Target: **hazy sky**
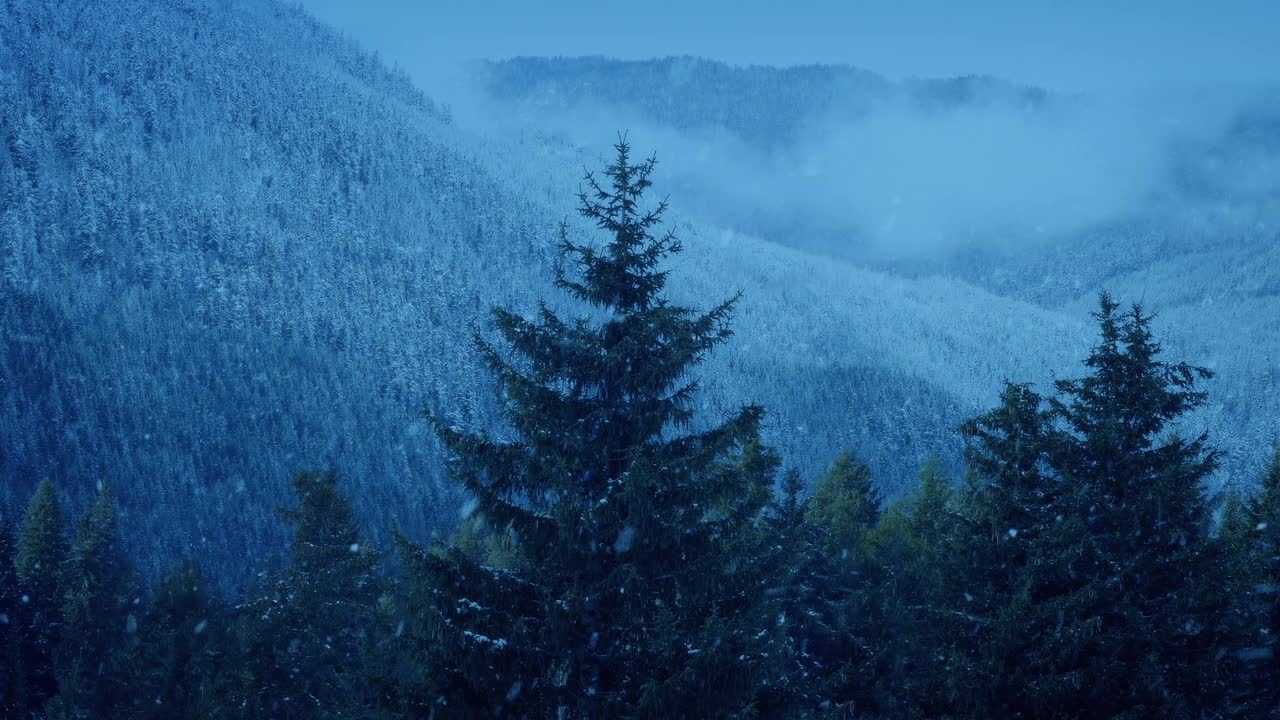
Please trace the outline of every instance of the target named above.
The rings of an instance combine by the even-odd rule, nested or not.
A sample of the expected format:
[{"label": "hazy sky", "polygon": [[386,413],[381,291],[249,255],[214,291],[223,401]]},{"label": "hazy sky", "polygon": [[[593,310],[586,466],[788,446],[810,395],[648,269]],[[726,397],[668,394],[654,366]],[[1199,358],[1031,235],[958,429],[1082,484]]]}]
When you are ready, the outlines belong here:
[{"label": "hazy sky", "polygon": [[1276,39],[1280,21],[1280,0],[1125,0],[1117,3],[1098,0],[923,0],[820,2],[797,0],[675,1],[616,2],[603,0],[302,0],[302,5],[410,72],[430,93],[433,78],[445,76],[463,60],[528,55],[606,55],[628,59],[690,54],[741,64],[848,63],[890,75],[943,76],[979,72],[1063,90],[1108,90],[1192,85],[1206,87],[1280,81],[1280,50]]}]

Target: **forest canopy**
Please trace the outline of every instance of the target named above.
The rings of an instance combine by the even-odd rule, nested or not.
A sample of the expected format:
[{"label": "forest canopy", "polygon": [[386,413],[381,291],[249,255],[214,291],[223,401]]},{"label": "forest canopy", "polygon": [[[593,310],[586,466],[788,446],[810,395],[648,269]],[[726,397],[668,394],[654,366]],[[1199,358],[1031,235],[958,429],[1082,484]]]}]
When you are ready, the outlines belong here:
[{"label": "forest canopy", "polygon": [[731,339],[736,295],[701,310],[674,302],[666,295],[668,261],[683,245],[663,223],[668,204],[649,195],[656,159],[636,160],[624,138],[607,167],[585,176],[577,210],[597,234],[583,239],[562,225],[555,285],[582,309],[572,318],[548,304],[529,314],[498,307],[488,329],[471,339],[494,384],[503,433],[458,424],[447,408],[431,407],[425,417],[448,453],[447,475],[468,500],[454,531],[423,546],[400,532],[385,549],[366,536],[337,470],[299,471],[292,478],[293,504],[278,511],[289,560],[229,598],[193,557],[152,583],[145,580],[120,542],[110,483],[72,524],[51,481],[40,482],[25,508],[0,514],[0,709],[14,718],[805,717],[918,718],[1279,717],[1280,451],[1250,495],[1213,495],[1207,483],[1223,459],[1210,434],[1183,435],[1180,420],[1206,401],[1207,369],[1167,357],[1147,309],[1100,294],[1092,319],[1096,335],[1080,373],[1046,390],[1008,381],[994,406],[961,425],[965,473],[952,477],[934,457],[923,464],[916,489],[887,504],[869,467],[849,451],[812,479],[787,468],[761,435],[764,407],[747,404],[715,418],[698,417],[698,364]]}]

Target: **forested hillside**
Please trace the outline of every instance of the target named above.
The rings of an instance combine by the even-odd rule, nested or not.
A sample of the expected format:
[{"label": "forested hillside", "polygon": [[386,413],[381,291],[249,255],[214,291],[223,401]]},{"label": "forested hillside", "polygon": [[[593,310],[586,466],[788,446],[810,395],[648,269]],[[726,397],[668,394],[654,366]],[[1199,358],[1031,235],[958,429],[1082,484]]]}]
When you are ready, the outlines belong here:
[{"label": "forested hillside", "polygon": [[[52,478],[72,508],[83,507],[103,480],[118,494],[125,541],[150,575],[184,554],[203,553],[222,579],[245,575],[284,545],[272,508],[286,501],[288,475],[301,467],[335,466],[351,484],[358,513],[381,539],[394,522],[415,538],[453,527],[462,498],[442,477],[440,449],[419,419],[420,406],[440,408],[465,427],[497,427],[492,387],[479,371],[468,333],[495,303],[532,313],[536,297],[571,307],[539,271],[555,267],[555,232],[586,168],[595,165],[620,127],[614,114],[586,146],[531,121],[525,131],[503,132],[427,97],[396,72],[299,11],[267,0],[70,3],[13,1],[0,10],[2,240],[3,426],[3,499],[17,502],[42,478]],[[583,102],[646,109],[631,139],[660,151],[678,201],[672,215],[686,242],[671,294],[695,306],[732,288],[745,292],[736,314],[737,341],[709,361],[695,423],[709,423],[744,401],[765,405],[764,436],[809,477],[846,447],[858,450],[890,497],[914,486],[917,465],[933,451],[953,470],[961,465],[958,424],[994,399],[1002,376],[1045,383],[1085,355],[1084,318],[1100,285],[1148,302],[1171,346],[1218,370],[1209,403],[1189,419],[1189,432],[1212,425],[1229,454],[1215,482],[1252,482],[1274,433],[1278,402],[1273,230],[1256,211],[1269,186],[1265,171],[1249,174],[1249,212],[1200,214],[1176,233],[1142,223],[1114,226],[1006,255],[983,249],[937,264],[817,252],[804,238],[828,239],[846,228],[782,183],[760,185],[762,202],[721,203],[687,168],[708,161],[680,133],[724,133],[783,153],[811,115],[853,122],[882,102],[903,103],[931,117],[1009,106],[1036,116],[1064,102],[1043,92],[985,79],[891,83],[861,71],[824,67],[782,71],[682,60],[619,67],[601,60],[510,63],[498,88],[530,88],[530,102],[560,103],[550,88]],[[1273,148],[1265,107],[1192,158],[1230,168]],[[770,209],[793,203],[814,219],[798,224]],[[824,167],[807,189],[837,185],[833,167]],[[1200,187],[1208,174],[1188,163],[1185,186]],[[1225,207],[1241,196],[1217,186]]]},{"label": "forested hillside", "polygon": [[1212,371],[1168,355],[1143,307],[1098,295],[1092,344],[1081,369],[1042,394],[1026,383],[1005,382],[996,403],[963,422],[965,480],[950,476],[934,456],[922,463],[917,488],[888,503],[855,453],[843,452],[811,482],[783,465],[762,434],[763,406],[743,403],[714,422],[697,424],[701,363],[733,339],[737,294],[698,308],[674,302],[665,289],[682,238],[664,223],[669,204],[650,199],[656,160],[637,160],[620,139],[612,163],[585,178],[577,209],[598,231],[584,240],[561,226],[554,286],[579,301],[573,316],[544,304],[536,314],[499,306],[474,347],[498,389],[505,432],[462,427],[445,411],[423,415],[436,439],[448,449],[447,474],[468,496],[457,531],[423,545],[394,532],[395,571],[382,544],[365,535],[349,499],[350,487],[331,471],[296,472],[280,521],[291,533],[287,565],[261,574],[228,603],[198,561],[179,564],[156,583],[141,579],[120,543],[116,500],[107,482],[76,520],[73,535],[53,482],[40,481],[18,523],[0,515],[0,711],[17,718],[649,718],[1230,718],[1272,720],[1277,717],[1277,530],[1280,526],[1280,449],[1252,492],[1218,499],[1205,492],[1224,455],[1209,433],[1181,435],[1178,421],[1205,403]]},{"label": "forested hillside", "polygon": [[[273,3],[131,2],[79,4],[8,2],[0,15],[4,142],[0,173],[5,195],[3,231],[3,447],[4,498],[14,502],[47,476],[79,508],[103,479],[117,489],[126,541],[151,573],[186,552],[245,569],[282,546],[271,508],[283,501],[289,474],[301,466],[335,464],[358,489],[357,506],[379,536],[392,520],[419,535],[454,524],[458,502],[440,482],[439,451],[421,432],[419,406],[445,407],[464,423],[492,424],[492,392],[477,373],[466,331],[486,308],[501,301],[525,308],[546,286],[533,269],[549,266],[555,228],[582,168],[596,157],[529,139],[489,142],[451,124],[448,112],[356,48],[295,10]],[[681,297],[697,299],[733,286],[748,291],[740,310],[741,345],[715,365],[703,407],[708,417],[747,398],[769,403],[768,432],[795,463],[812,470],[845,445],[861,448],[891,490],[910,482],[916,461],[935,449],[956,460],[953,425],[991,394],[1008,361],[984,350],[1006,333],[983,331],[993,313],[1033,334],[1039,356],[1014,359],[1022,370],[1048,367],[1076,322],[1046,319],[957,283],[927,286],[828,262],[701,223],[690,228]],[[135,546],[141,537],[163,539],[159,545]]]},{"label": "forested hillside", "polygon": [[1270,102],[1233,103],[1193,127],[1126,116],[1120,135],[1096,134],[1096,102],[983,78],[891,81],[850,67],[738,68],[690,58],[636,62],[520,59],[480,67],[480,97],[439,98],[295,7],[273,0],[0,0],[0,716],[20,718],[751,718],[1277,718],[1280,375],[1279,113]]},{"label": "forested hillside", "polygon": [[[472,77],[489,115],[512,119],[500,128],[527,127],[570,146],[597,149],[609,127],[635,127],[677,153],[666,169],[689,217],[798,252],[786,255],[832,269],[833,287],[878,285],[878,278],[911,278],[912,296],[946,298],[946,308],[981,307],[978,324],[994,336],[974,350],[1027,366],[1015,375],[1044,381],[1081,350],[1039,333],[1036,326],[1068,326],[1090,309],[1100,288],[1138,299],[1156,311],[1168,343],[1218,370],[1212,400],[1193,423],[1212,423],[1228,453],[1229,475],[1251,476],[1261,469],[1264,448],[1280,434],[1275,418],[1280,414],[1280,285],[1280,107],[1271,93],[1143,97],[1087,97],[981,78],[894,80],[845,66],[737,67],[691,57],[626,62],[604,58],[517,58],[476,65]],[[946,355],[948,320],[937,318],[903,336],[900,347]],[[976,386],[981,404],[995,390],[983,380],[947,377],[930,366],[923,382],[955,397]],[[897,306],[901,294],[876,288],[879,302]],[[909,303],[892,317],[922,317]],[[874,314],[862,309],[854,323],[875,324]],[[895,358],[885,365],[914,368],[916,363]]]},{"label": "forested hillside", "polygon": [[[362,487],[360,508],[415,508],[397,518],[405,529],[426,532],[441,505],[438,457],[419,432],[418,403],[446,405],[468,422],[483,422],[491,396],[478,382],[465,329],[478,310],[532,292],[525,273],[543,264],[550,218],[484,171],[484,157],[456,138],[445,114],[400,76],[296,10],[275,3],[133,2],[77,3],[9,2],[0,11],[3,117],[0,183],[4,188],[3,235],[3,449],[0,456],[5,501],[17,500],[47,476],[79,506],[106,479],[119,491],[126,536],[149,571],[181,554],[199,553],[216,563],[263,559],[282,545],[273,517],[292,472],[302,465],[337,464]],[[163,539],[160,545],[133,546],[139,537]]]}]

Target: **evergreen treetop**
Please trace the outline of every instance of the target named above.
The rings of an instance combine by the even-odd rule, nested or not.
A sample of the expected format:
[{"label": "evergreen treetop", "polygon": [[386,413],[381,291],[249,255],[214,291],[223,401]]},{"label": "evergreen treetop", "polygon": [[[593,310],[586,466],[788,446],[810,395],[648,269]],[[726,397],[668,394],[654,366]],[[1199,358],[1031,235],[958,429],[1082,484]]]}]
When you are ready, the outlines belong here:
[{"label": "evergreen treetop", "polygon": [[669,302],[662,293],[666,276],[659,264],[681,246],[671,232],[657,234],[667,203],[643,204],[655,159],[632,163],[628,144],[620,139],[602,180],[588,172],[578,211],[609,237],[603,248],[572,241],[566,224],[560,227],[560,250],[576,273],[559,275],[557,283],[597,312],[568,322],[543,305],[535,319],[497,308],[494,322],[511,355],[480,338],[477,344],[497,379],[504,414],[519,439],[505,442],[434,420],[438,434],[451,453],[451,473],[474,498],[476,512],[495,530],[509,530],[532,575],[522,575],[477,564],[447,547],[425,554],[406,548],[411,569],[430,581],[433,610],[420,616],[422,623],[458,643],[443,661],[454,669],[445,693],[489,703],[502,698],[532,714],[619,715],[661,711],[671,716],[733,715],[759,700],[777,657],[779,630],[753,558],[763,552],[762,512],[770,498],[776,458],[758,449],[762,409],[748,405],[711,428],[687,433],[697,384],[688,373],[710,350],[727,339],[734,297],[702,313]]},{"label": "evergreen treetop", "polygon": [[362,539],[355,513],[350,503],[338,489],[338,475],[333,469],[320,472],[300,472],[293,475],[292,482],[294,494],[300,505],[295,509],[280,509],[281,516],[294,530],[291,546],[291,572],[298,577],[293,584],[300,593],[337,593],[337,598],[377,595],[376,573],[382,555]]},{"label": "evergreen treetop", "polygon": [[1056,464],[1078,487],[1087,488],[1088,505],[1099,508],[1090,514],[1109,514],[1118,538],[1142,538],[1142,530],[1158,530],[1175,542],[1202,529],[1206,504],[1201,483],[1220,465],[1221,452],[1208,446],[1207,433],[1189,440],[1168,432],[1170,425],[1204,403],[1207,396],[1196,384],[1214,375],[1206,368],[1161,360],[1162,346],[1154,339],[1150,326],[1153,317],[1136,304],[1126,313],[1119,313],[1119,305],[1104,291],[1094,316],[1100,328],[1100,339],[1085,362],[1091,373],[1081,378],[1056,382],[1057,396],[1051,400],[1051,411],[1067,430],[1057,450]]},{"label": "evergreen treetop", "polygon": [[1095,315],[1101,336],[1085,363],[1090,372],[1080,379],[1059,381],[1049,410],[1060,426],[1050,442],[1050,461],[1063,486],[1063,529],[1079,528],[1078,536],[1059,535],[1055,552],[1045,561],[1059,569],[1052,599],[1043,604],[1058,614],[1045,667],[1052,670],[1039,697],[1044,707],[1079,712],[1117,713],[1123,711],[1178,716],[1220,702],[1226,681],[1213,671],[1212,649],[1222,645],[1220,587],[1212,579],[1224,548],[1209,538],[1209,507],[1205,483],[1222,458],[1203,433],[1187,441],[1176,432],[1179,422],[1207,399],[1197,383],[1213,376],[1210,370],[1166,359],[1150,328],[1153,317],[1136,304],[1126,313],[1104,292]]},{"label": "evergreen treetop", "polygon": [[115,674],[117,660],[135,650],[135,628],[129,619],[141,592],[127,556],[120,544],[113,498],[108,483],[103,482],[96,498],[79,518],[74,542],[64,563],[63,578],[62,617],[65,624],[55,656],[59,674],[59,694],[49,709],[51,716],[75,717],[100,708],[120,706],[130,698],[126,687]]},{"label": "evergreen treetop", "polygon": [[39,482],[23,520],[15,560],[15,567],[18,578],[27,594],[50,598],[56,597],[59,571],[67,550],[64,522],[61,506],[52,483],[47,479]]},{"label": "evergreen treetop", "polygon": [[21,711],[37,712],[57,690],[53,655],[59,644],[62,628],[62,564],[67,554],[67,544],[61,507],[52,483],[46,479],[38,485],[25,513],[19,533],[14,563],[17,578],[18,606],[17,628],[21,670],[26,674],[16,703]]},{"label": "evergreen treetop", "polygon": [[812,523],[824,529],[837,552],[843,549],[846,553],[857,546],[863,533],[876,524],[882,511],[883,497],[873,483],[870,469],[850,451],[843,451],[832,465],[815,483],[812,491],[809,513]]}]

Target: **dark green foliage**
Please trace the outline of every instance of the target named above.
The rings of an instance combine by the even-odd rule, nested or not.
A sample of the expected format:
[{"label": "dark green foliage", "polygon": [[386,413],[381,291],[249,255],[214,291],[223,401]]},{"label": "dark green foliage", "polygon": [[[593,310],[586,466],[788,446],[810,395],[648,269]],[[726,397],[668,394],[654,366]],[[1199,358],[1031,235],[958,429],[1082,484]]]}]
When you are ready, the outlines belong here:
[{"label": "dark green foliage", "polygon": [[598,312],[591,317],[566,322],[545,306],[533,319],[495,310],[496,328],[515,354],[509,358],[485,340],[478,344],[500,384],[505,415],[519,439],[510,443],[436,422],[438,434],[453,455],[452,474],[475,499],[476,510],[491,527],[510,530],[531,573],[505,571],[479,564],[456,549],[403,550],[416,586],[411,636],[429,663],[423,677],[438,711],[461,712],[462,706],[539,717],[665,716],[676,717],[740,716],[763,706],[777,681],[781,628],[758,561],[766,551],[762,514],[770,495],[776,459],[758,449],[761,408],[745,407],[714,427],[685,435],[676,432],[690,422],[696,383],[687,379],[690,368],[728,337],[732,299],[701,315],[664,299],[661,261],[681,248],[672,234],[654,235],[667,205],[643,206],[654,160],[633,164],[622,140],[602,183],[590,174],[578,209],[610,237],[603,249],[576,243],[562,230],[562,253],[576,273],[559,276],[558,284]]},{"label": "dark green foliage", "polygon": [[1248,515],[1256,535],[1250,553],[1259,581],[1253,588],[1261,599],[1263,632],[1258,633],[1263,646],[1256,652],[1245,652],[1246,657],[1255,662],[1269,659],[1270,675],[1272,682],[1268,684],[1267,705],[1274,710],[1280,709],[1280,682],[1275,681],[1280,675],[1280,449],[1277,450],[1261,482],[1261,493],[1250,503]]},{"label": "dark green foliage", "polygon": [[1040,706],[1036,698],[1045,668],[1036,661],[1043,648],[1056,642],[1054,602],[1070,569],[1070,547],[1080,540],[1080,527],[1064,514],[1061,484],[1048,464],[1055,433],[1043,399],[1027,385],[1006,384],[998,407],[964,424],[961,430],[967,441],[966,459],[972,476],[957,516],[955,547],[964,573],[955,580],[964,593],[943,598],[956,617],[966,619],[969,631],[956,637],[949,683],[957,713],[968,717],[1037,717],[1055,710]]},{"label": "dark green foliage", "polygon": [[823,541],[827,552],[846,556],[860,545],[866,531],[877,523],[883,508],[883,498],[873,484],[870,469],[850,452],[845,450],[812,489],[808,515],[812,523],[823,529]]},{"label": "dark green foliage", "polygon": [[289,569],[282,578],[273,579],[241,608],[238,636],[243,658],[237,692],[241,705],[274,718],[333,718],[366,717],[379,702],[377,673],[363,665],[373,659],[373,649],[382,628],[379,605],[384,583],[377,570],[383,556],[362,539],[349,501],[339,493],[336,473],[298,472],[292,481],[299,508],[280,512],[294,530]]},{"label": "dark green foliage", "polygon": [[1224,513],[1222,540],[1234,562],[1222,571],[1232,601],[1228,630],[1233,631],[1235,670],[1238,676],[1232,698],[1236,716],[1280,717],[1280,624],[1280,446],[1264,472],[1257,493],[1243,501],[1233,497]]},{"label": "dark green foliage", "polygon": [[1059,381],[1048,403],[1026,385],[1007,384],[997,408],[964,424],[970,482],[953,490],[935,470],[926,468],[918,496],[886,515],[870,536],[868,560],[884,571],[889,584],[868,589],[893,599],[883,621],[893,664],[875,670],[880,712],[893,716],[1014,717],[1200,717],[1203,712],[1227,713],[1239,663],[1230,654],[1236,625],[1228,615],[1233,587],[1232,543],[1212,537],[1205,481],[1218,465],[1219,454],[1203,435],[1187,441],[1171,431],[1182,417],[1205,400],[1195,383],[1210,376],[1207,370],[1164,361],[1150,330],[1151,317],[1136,306],[1125,314],[1104,294],[1097,315],[1101,337],[1086,363],[1090,372],[1080,379]]},{"label": "dark green foliage", "polygon": [[63,631],[55,656],[58,672],[59,691],[51,716],[72,717],[90,715],[94,708],[119,707],[131,697],[129,689],[115,672],[115,664],[120,658],[133,652],[136,640],[129,617],[140,610],[140,589],[119,541],[112,496],[105,483],[96,500],[79,519],[75,540],[62,567],[62,605]]},{"label": "dark green foliage", "polygon": [[1214,668],[1220,605],[1213,570],[1217,560],[1217,545],[1207,541],[1209,509],[1204,482],[1217,466],[1221,454],[1209,446],[1205,434],[1188,440],[1172,433],[1170,425],[1204,402],[1205,395],[1195,383],[1212,375],[1207,369],[1164,361],[1150,330],[1151,317],[1136,305],[1122,315],[1109,295],[1103,294],[1097,314],[1101,338],[1086,362],[1091,374],[1077,380],[1058,382],[1051,410],[1064,429],[1052,451],[1054,465],[1070,491],[1065,515],[1086,529],[1084,544],[1063,560],[1073,572],[1058,607],[1063,617],[1043,700],[1060,712],[1114,714],[1125,712],[1172,717],[1199,717],[1200,711],[1217,703],[1224,688]]},{"label": "dark green foliage", "polygon": [[67,555],[64,520],[59,502],[51,482],[44,480],[37,487],[22,522],[15,559],[18,598],[16,619],[20,661],[17,671],[22,677],[16,703],[20,717],[39,710],[57,690],[54,661],[54,654],[61,639],[63,626],[62,587],[62,564]]},{"label": "dark green foliage", "polygon": [[955,608],[966,600],[965,534],[958,525],[957,493],[935,457],[930,457],[921,468],[918,492],[890,508],[868,539],[868,562],[873,573],[869,589],[875,614],[867,624],[868,643],[877,651],[868,682],[875,683],[873,708],[880,715],[891,717],[936,717],[949,715],[953,708],[952,675],[956,641],[973,630],[973,617],[966,611]]},{"label": "dark green foliage", "polygon": [[1227,545],[1211,537],[1205,482],[1220,458],[1203,435],[1188,441],[1171,432],[1172,425],[1205,400],[1195,383],[1210,376],[1205,369],[1165,362],[1150,330],[1151,317],[1136,306],[1126,314],[1104,293],[1097,315],[1101,338],[1086,362],[1089,375],[1056,383],[1056,395],[1047,402],[1027,386],[1007,384],[998,408],[965,424],[970,486],[948,499],[926,483],[906,522],[915,553],[902,565],[914,591],[905,609],[929,629],[912,637],[910,656],[939,662],[915,677],[914,697],[927,698],[924,713],[970,717],[1198,716],[1205,709],[1225,707],[1232,664],[1221,660],[1229,633],[1224,614],[1229,604],[1221,566],[1230,558]]},{"label": "dark green foliage", "polygon": [[777,572],[790,580],[783,595],[796,667],[793,671],[805,710],[862,711],[870,696],[870,666],[874,653],[867,639],[876,634],[870,626],[877,614],[871,584],[877,575],[866,559],[866,536],[881,516],[882,500],[872,483],[869,469],[846,451],[815,484],[808,498],[800,499],[801,486],[798,474],[789,473],[785,479],[782,499],[775,511],[775,537],[786,554]]},{"label": "dark green foliage", "polygon": [[22,717],[18,705],[25,681],[24,673],[19,671],[20,653],[20,640],[18,619],[20,618],[18,583],[16,574],[15,559],[17,540],[13,508],[0,506],[0,715],[7,717]]},{"label": "dark green foliage", "polygon": [[127,661],[126,681],[130,696],[130,717],[151,720],[237,717],[228,686],[237,673],[228,630],[232,620],[230,611],[212,596],[199,570],[191,562],[185,564],[162,580],[144,616],[131,612],[126,626],[138,635],[137,650]]}]

